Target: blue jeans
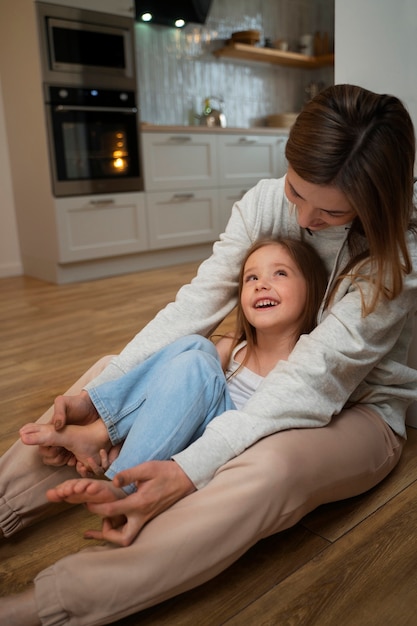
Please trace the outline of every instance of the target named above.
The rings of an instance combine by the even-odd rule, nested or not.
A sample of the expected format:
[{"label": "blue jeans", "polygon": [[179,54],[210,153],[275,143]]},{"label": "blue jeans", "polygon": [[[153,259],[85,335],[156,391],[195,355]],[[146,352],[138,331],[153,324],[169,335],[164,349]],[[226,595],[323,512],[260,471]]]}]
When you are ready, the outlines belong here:
[{"label": "blue jeans", "polygon": [[[212,342],[199,335],[191,335],[180,339],[160,350],[120,378],[89,389],[89,395],[106,426],[113,445],[124,442],[119,455],[106,472],[107,477],[112,478],[118,472],[148,460],[165,460],[186,447],[200,436],[213,418],[227,410],[236,408],[230,396],[217,351]],[[130,485],[124,490],[130,493],[135,489]]]}]

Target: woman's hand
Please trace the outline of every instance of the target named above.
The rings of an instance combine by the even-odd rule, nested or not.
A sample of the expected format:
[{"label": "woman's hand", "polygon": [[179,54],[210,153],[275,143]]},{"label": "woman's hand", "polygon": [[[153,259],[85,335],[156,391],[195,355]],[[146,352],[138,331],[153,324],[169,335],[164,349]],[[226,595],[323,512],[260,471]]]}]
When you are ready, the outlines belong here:
[{"label": "woman's hand", "polygon": [[51,421],[54,425],[56,430],[60,430],[68,424],[86,425],[91,423],[98,419],[99,415],[89,396],[88,392],[83,390],[78,395],[70,396],[61,395],[56,398],[54,402],[54,412]]},{"label": "woman's hand", "polygon": [[134,482],[138,488],[136,492],[116,501],[99,504],[95,503],[87,503],[88,510],[104,518],[101,531],[87,531],[85,537],[108,541],[121,546],[126,546],[131,544],[143,526],[150,520],[167,509],[177,501],[196,490],[195,486],[175,461],[150,461],[121,472],[114,477],[113,484],[119,488]]}]

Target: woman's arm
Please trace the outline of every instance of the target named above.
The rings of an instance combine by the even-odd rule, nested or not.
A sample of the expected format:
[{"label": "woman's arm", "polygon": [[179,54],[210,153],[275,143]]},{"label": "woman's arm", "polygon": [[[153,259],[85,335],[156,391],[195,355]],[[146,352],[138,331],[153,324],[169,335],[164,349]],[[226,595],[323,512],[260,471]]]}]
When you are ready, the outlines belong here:
[{"label": "woman's arm", "polygon": [[119,377],[159,349],[182,336],[195,333],[208,336],[233,308],[236,302],[239,268],[247,250],[258,237],[272,234],[273,230],[280,232],[285,227],[280,225],[280,220],[284,220],[285,225],[288,218],[288,207],[284,192],[284,179],[262,181],[234,205],[231,216],[225,232],[214,245],[211,257],[202,263],[195,278],[191,282],[180,289],[175,300],[158,313],[152,321],[142,330],[135,337],[111,363],[98,378],[88,385],[86,389]]},{"label": "woman's arm", "polygon": [[363,318],[361,314],[361,295],[358,289],[350,287],[332,307],[327,316],[312,333],[301,337],[287,361],[280,361],[274,369],[264,380],[243,410],[229,411],[215,418],[208,426],[203,436],[173,458],[198,488],[204,486],[219,467],[264,436],[286,429],[325,426],[344,406],[349,399],[373,405],[397,433],[404,434],[404,413],[411,398],[417,399],[417,372],[406,366],[407,350],[417,298],[417,276],[415,272],[405,278],[404,292],[394,301],[380,303],[375,312]]}]

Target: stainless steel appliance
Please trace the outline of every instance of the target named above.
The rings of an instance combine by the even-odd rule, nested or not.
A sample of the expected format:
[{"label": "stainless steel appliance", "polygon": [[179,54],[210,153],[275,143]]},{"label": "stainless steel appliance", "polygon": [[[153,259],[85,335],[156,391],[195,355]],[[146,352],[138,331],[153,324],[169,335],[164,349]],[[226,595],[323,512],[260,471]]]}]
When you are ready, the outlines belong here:
[{"label": "stainless steel appliance", "polygon": [[46,86],[47,95],[46,108],[53,192],[55,196],[62,196],[135,191],[144,189],[139,159],[139,138],[137,124],[137,111],[134,91],[129,91],[95,88],[52,86]]},{"label": "stainless steel appliance", "polygon": [[111,87],[121,89],[135,89],[136,85],[134,54],[134,20],[126,17],[39,2],[37,5],[42,67],[44,82],[50,84],[77,85]]},{"label": "stainless steel appliance", "polygon": [[37,7],[49,148],[52,188],[54,196],[61,196],[138,191],[144,190],[140,160],[137,100],[137,87],[134,57],[134,18],[40,2],[36,2]]}]

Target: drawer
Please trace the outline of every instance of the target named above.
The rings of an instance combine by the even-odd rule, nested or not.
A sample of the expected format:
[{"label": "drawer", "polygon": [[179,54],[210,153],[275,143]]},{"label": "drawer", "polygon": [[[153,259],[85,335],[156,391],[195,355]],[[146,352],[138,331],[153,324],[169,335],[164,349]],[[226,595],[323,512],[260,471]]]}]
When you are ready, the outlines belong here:
[{"label": "drawer", "polygon": [[143,165],[144,169],[145,191],[152,191],[177,190],[217,187],[216,150],[216,137],[212,135],[149,133],[143,133],[142,138]]},{"label": "drawer", "polygon": [[284,175],[283,162],[285,146],[287,138],[282,136],[236,135],[218,136],[218,151],[219,183],[220,187],[242,185],[246,187],[254,185],[263,178],[276,178]]},{"label": "drawer", "polygon": [[147,194],[147,206],[150,249],[165,248],[211,242],[218,238],[219,230],[218,207],[218,195],[216,190],[188,190],[180,193],[162,192],[152,192]]},{"label": "drawer", "polygon": [[148,245],[145,198],[143,193],[135,194],[118,194],[114,198],[110,196],[94,196],[63,198],[56,199],[56,208],[60,247],[60,259],[62,263],[114,256],[146,250]]}]

